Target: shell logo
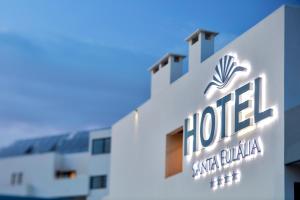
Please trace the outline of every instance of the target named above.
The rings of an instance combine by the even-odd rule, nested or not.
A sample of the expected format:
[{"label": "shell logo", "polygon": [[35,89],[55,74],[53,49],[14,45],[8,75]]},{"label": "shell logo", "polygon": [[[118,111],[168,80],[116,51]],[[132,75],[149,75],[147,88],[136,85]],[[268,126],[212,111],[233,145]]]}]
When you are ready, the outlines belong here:
[{"label": "shell logo", "polygon": [[235,60],[234,56],[229,55],[225,55],[225,56],[220,59],[219,58],[219,63],[216,65],[215,70],[215,75],[213,76],[213,80],[208,84],[204,92],[205,95],[210,89],[213,86],[219,89],[221,89],[225,87],[236,73],[240,72],[247,71],[247,69],[248,68],[237,65],[237,61],[236,63]]}]

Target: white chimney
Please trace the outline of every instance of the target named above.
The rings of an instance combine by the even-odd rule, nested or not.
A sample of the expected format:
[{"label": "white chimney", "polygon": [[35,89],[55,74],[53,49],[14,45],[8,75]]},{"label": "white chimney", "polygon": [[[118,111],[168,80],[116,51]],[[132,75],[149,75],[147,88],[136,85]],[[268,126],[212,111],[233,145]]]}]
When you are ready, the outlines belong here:
[{"label": "white chimney", "polygon": [[150,71],[151,75],[151,97],[152,97],[157,94],[158,94],[167,87],[173,82],[177,80],[183,73],[183,64],[182,60],[186,57],[183,55],[171,53],[168,53],[157,62],[148,69]]},{"label": "white chimney", "polygon": [[189,44],[189,59],[188,61],[189,65],[189,69],[193,68],[195,65],[196,67],[199,62],[202,62],[214,53],[214,39],[217,34],[218,36],[218,33],[201,29],[198,29],[188,37],[187,36],[186,40]]}]

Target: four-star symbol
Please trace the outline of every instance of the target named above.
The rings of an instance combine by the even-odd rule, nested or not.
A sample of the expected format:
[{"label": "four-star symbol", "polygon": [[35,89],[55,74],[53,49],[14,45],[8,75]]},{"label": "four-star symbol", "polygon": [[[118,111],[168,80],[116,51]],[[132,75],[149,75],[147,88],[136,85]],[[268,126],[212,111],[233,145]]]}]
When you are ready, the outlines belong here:
[{"label": "four-star symbol", "polygon": [[232,172],[226,175],[219,176],[216,178],[212,178],[210,182],[210,186],[212,189],[216,189],[216,187],[221,186],[225,184],[228,184],[235,181],[239,181],[240,175],[240,173],[238,171],[234,170]]}]

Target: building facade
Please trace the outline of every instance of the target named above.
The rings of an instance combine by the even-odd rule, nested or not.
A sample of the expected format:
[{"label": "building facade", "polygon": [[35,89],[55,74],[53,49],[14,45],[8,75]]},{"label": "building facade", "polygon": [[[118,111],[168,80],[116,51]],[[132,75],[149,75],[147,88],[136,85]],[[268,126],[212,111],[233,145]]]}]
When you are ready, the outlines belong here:
[{"label": "building facade", "polygon": [[214,38],[218,36],[216,32],[199,29],[186,39],[189,46],[188,59],[188,73],[182,73],[184,55],[169,53],[149,68],[151,79],[151,98],[112,126],[112,143],[110,192],[105,200],[164,199],[270,199],[297,199],[299,194],[300,170],[299,166],[300,154],[299,148],[300,134],[297,127],[300,112],[300,91],[298,85],[300,66],[300,8],[284,5],[219,51],[214,52]]},{"label": "building facade", "polygon": [[[300,199],[300,133],[298,129],[300,110],[300,91],[298,84],[300,69],[300,7],[283,6],[219,51],[214,52],[214,40],[218,33],[200,28],[186,38],[189,47],[188,56],[169,52],[148,69],[151,75],[151,95],[150,99],[113,125],[111,129],[107,129],[29,140],[18,141],[11,146],[0,151],[0,194],[26,197],[49,198],[124,200],[138,200],[183,199],[187,200],[206,199]],[[188,59],[188,71],[184,73],[184,59]]]},{"label": "building facade", "polygon": [[17,141],[10,146],[0,151],[0,199],[4,199],[10,197],[20,197],[48,199],[88,200],[101,199],[109,192],[110,154],[111,130],[109,128],[100,130],[86,131],[47,137]]}]

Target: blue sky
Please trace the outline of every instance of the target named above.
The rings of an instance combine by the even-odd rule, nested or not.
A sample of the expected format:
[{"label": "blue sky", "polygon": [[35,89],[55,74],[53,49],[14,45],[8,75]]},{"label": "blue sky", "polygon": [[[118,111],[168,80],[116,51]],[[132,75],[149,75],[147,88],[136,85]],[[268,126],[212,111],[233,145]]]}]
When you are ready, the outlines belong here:
[{"label": "blue sky", "polygon": [[300,4],[300,0],[229,0],[225,1],[219,0],[202,1],[156,0],[147,1],[143,0],[89,0],[30,0],[26,1],[12,0],[0,0],[0,138],[0,145],[6,145],[16,139],[62,133],[68,131],[97,128],[108,126],[129,112],[149,98],[150,77],[146,69],[168,51],[187,54],[187,46],[183,39],[199,27],[220,32],[216,40],[216,49],[221,48],[283,4]]}]

